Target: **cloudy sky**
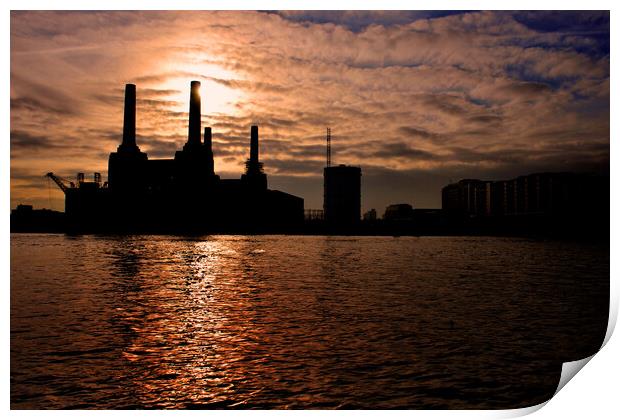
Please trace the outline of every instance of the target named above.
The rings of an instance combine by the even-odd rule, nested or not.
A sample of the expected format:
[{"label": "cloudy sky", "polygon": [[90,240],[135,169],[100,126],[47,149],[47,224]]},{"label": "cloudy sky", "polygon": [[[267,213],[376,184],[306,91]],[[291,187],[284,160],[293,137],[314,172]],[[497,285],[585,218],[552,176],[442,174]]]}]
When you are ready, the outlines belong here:
[{"label": "cloudy sky", "polygon": [[78,172],[100,172],[107,179],[107,157],[121,141],[124,83],[136,83],[138,99],[137,122],[138,145],[152,158],[170,158],[186,142],[190,80],[201,80],[203,124],[213,126],[216,173],[225,178],[239,178],[248,155],[249,127],[253,122],[260,125],[261,153],[270,186],[304,197],[307,208],[322,208],[322,169],[325,163],[325,127],[332,127],[332,162],[362,166],[362,209],[376,208],[381,215],[387,204],[407,202],[418,208],[441,207],[441,187],[462,178],[500,179],[540,171],[609,171],[609,12],[170,12],[11,12],[11,207],[19,203],[64,210],[63,194],[42,176],[49,170],[70,179]]}]

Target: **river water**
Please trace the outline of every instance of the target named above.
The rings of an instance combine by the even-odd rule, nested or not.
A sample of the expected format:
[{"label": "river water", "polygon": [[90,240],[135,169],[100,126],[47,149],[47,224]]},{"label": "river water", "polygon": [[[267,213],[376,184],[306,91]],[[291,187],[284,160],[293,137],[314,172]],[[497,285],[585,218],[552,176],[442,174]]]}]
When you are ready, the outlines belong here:
[{"label": "river water", "polygon": [[549,399],[557,388],[562,362],[587,357],[600,347],[606,330],[609,298],[609,246],[596,244],[485,237],[398,237],[239,236],[174,237],[168,236],[74,236],[47,234],[11,234],[10,384],[11,408],[501,408],[526,407]]}]

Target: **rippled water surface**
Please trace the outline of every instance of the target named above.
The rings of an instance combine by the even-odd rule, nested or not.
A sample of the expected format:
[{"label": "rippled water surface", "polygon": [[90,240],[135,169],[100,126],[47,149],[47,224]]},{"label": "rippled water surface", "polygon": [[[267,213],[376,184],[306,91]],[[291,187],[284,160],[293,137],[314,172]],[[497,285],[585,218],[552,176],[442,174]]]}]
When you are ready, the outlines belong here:
[{"label": "rippled water surface", "polygon": [[441,238],[241,236],[178,237],[162,236],[118,237],[12,234],[11,239],[11,408],[513,408],[536,404],[551,397],[558,382],[562,362],[589,356],[601,346],[607,323],[609,284],[609,249],[600,245],[497,238]]}]

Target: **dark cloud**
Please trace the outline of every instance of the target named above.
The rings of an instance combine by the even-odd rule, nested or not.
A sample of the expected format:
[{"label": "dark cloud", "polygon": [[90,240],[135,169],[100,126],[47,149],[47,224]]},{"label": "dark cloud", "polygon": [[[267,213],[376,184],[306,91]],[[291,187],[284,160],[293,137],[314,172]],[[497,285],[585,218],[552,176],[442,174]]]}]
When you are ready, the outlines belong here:
[{"label": "dark cloud", "polygon": [[537,82],[513,82],[501,88],[510,93],[515,94],[534,95],[541,94],[550,90],[551,88],[548,84]]},{"label": "dark cloud", "polygon": [[36,98],[23,96],[16,98],[11,98],[10,105],[12,111],[18,112],[22,111],[35,112],[40,112],[60,114],[65,114],[71,111],[67,107],[61,106],[57,106],[57,104],[46,104]]},{"label": "dark cloud", "polygon": [[490,151],[479,151],[471,148],[455,147],[451,147],[449,150],[451,154],[451,159],[456,162],[474,164],[482,164],[486,163],[497,164],[520,164],[528,160],[531,151],[524,149],[513,149],[505,148],[500,150]]},{"label": "dark cloud", "polygon": [[447,114],[457,116],[464,115],[467,111],[463,98],[456,96],[445,94],[436,94],[432,95],[428,95],[423,98],[423,104],[428,107],[434,108],[434,110]]},{"label": "dark cloud", "polygon": [[19,130],[12,130],[10,134],[11,146],[11,150],[27,150],[50,149],[60,147],[55,141],[44,135],[34,135],[28,132]]},{"label": "dark cloud", "polygon": [[211,77],[204,77],[207,79],[231,88],[236,89],[240,89],[254,91],[260,91],[274,93],[285,93],[290,91],[290,88],[281,86],[276,84],[269,83],[263,82],[250,82],[242,80],[230,80]]},{"label": "dark cloud", "polygon": [[[11,102],[12,108],[16,110],[23,109],[40,112],[48,112],[65,115],[79,115],[79,101],[71,97],[60,90],[19,76],[12,72],[11,75],[11,83],[12,87]],[[15,93],[15,98],[12,94]]]},{"label": "dark cloud", "polygon": [[495,124],[499,123],[503,120],[501,116],[486,114],[488,115],[478,115],[472,116],[468,118],[469,121],[474,123],[491,124]]},{"label": "dark cloud", "polygon": [[416,138],[419,138],[431,140],[436,140],[441,139],[441,135],[437,133],[434,133],[418,127],[403,126],[398,129],[404,135]]},{"label": "dark cloud", "polygon": [[[425,160],[433,159],[437,157],[436,155],[424,150],[414,148],[403,142],[398,142],[394,143],[385,143],[381,144],[381,148],[372,153],[371,156],[390,159],[406,159],[410,161]],[[363,157],[367,157],[369,154],[362,154]]]},{"label": "dark cloud", "polygon": [[[294,157],[298,159],[306,159],[313,158],[311,159],[324,158],[326,155],[326,148],[325,144],[315,145],[316,144],[311,144],[295,146],[291,147],[288,143],[282,142],[280,143],[280,151]],[[267,150],[272,150],[270,146]]]},{"label": "dark cloud", "polygon": [[94,99],[107,105],[118,106],[122,106],[124,99],[124,98],[121,93],[117,95],[99,94],[99,93],[93,95],[93,99]]},{"label": "dark cloud", "polygon": [[[571,41],[565,45],[570,48],[571,43],[577,51],[596,57],[608,56],[610,52],[610,40],[609,36],[610,26],[610,11],[558,11],[518,12],[514,14],[515,20],[530,28],[540,32],[549,33],[560,33]],[[585,41],[576,42],[576,37]]]},{"label": "dark cloud", "polygon": [[360,31],[371,25],[382,25],[387,26],[408,24],[423,19],[429,19],[457,14],[468,13],[465,11],[281,11],[276,13],[286,19],[291,21],[304,23],[333,24],[342,25],[355,32]]},{"label": "dark cloud", "polygon": [[181,106],[182,104],[176,101],[168,100],[157,99],[137,98],[136,103],[138,108],[142,107],[148,110],[158,109],[162,109],[167,110],[173,107]]}]

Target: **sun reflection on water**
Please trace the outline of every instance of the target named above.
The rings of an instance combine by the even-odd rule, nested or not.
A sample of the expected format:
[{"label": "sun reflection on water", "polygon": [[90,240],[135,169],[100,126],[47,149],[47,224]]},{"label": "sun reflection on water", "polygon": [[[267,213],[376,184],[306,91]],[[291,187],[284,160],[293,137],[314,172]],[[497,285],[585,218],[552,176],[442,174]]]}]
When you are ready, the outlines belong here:
[{"label": "sun reflection on water", "polygon": [[[265,253],[246,238],[207,240],[189,242],[185,247],[163,247],[150,249],[142,258],[150,263],[142,267],[133,280],[141,283],[140,296],[131,296],[128,302],[134,306],[126,309],[127,319],[132,325],[130,339],[123,352],[123,357],[129,365],[136,397],[143,403],[177,407],[181,405],[243,405],[264,390],[266,367],[270,362],[270,354],[265,346],[272,331],[265,330],[265,325],[278,326],[272,316],[262,320],[255,307],[263,306],[261,278],[255,270],[255,259]],[[143,316],[135,316],[138,310]]]},{"label": "sun reflection on water", "polygon": [[[595,346],[606,325],[606,300],[605,253],[568,247],[560,252],[550,244],[499,239],[274,237],[252,236],[81,238],[72,241],[61,236],[39,249],[27,242],[12,249],[11,336],[11,400],[14,407],[77,408],[339,408],[492,407],[533,403],[554,392],[560,365],[557,357],[578,358]],[[53,274],[42,278],[35,269],[44,263]],[[591,340],[574,341],[575,330]],[[67,263],[65,253],[76,256]]]}]

